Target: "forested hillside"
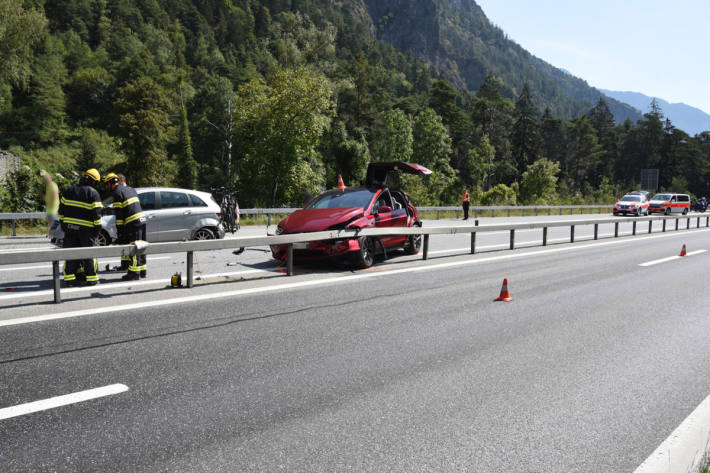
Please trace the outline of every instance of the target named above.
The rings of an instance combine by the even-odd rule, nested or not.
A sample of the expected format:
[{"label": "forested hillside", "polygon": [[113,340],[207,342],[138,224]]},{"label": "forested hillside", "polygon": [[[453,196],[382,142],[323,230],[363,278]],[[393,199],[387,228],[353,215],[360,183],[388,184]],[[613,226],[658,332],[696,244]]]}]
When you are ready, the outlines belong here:
[{"label": "forested hillside", "polygon": [[[221,185],[237,186],[242,207],[299,205],[306,190],[312,193],[334,185],[340,173],[348,185],[359,182],[369,161],[400,160],[419,162],[435,171],[430,177],[405,182],[418,205],[456,203],[465,185],[478,203],[506,203],[608,201],[616,194],[638,185],[640,168],[659,167],[662,187],[705,194],[710,180],[710,132],[691,137],[672,126],[658,107],[634,122],[615,123],[609,104],[576,94],[578,80],[535,59],[490,25],[472,0],[412,0],[407,10],[400,0],[139,0],[0,0],[0,148],[20,157],[23,165],[9,175],[0,197],[4,211],[40,208],[38,168],[58,173],[61,186],[72,180],[71,171],[89,168],[126,173],[131,185],[169,185],[205,189]],[[409,10],[406,18],[395,12]]]}]

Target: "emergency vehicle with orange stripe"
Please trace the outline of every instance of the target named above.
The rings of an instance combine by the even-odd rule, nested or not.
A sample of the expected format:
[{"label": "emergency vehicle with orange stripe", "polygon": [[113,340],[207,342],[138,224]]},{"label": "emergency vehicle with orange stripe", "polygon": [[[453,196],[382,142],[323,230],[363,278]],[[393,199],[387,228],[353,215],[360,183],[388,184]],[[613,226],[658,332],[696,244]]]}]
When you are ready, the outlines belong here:
[{"label": "emergency vehicle with orange stripe", "polygon": [[654,195],[650,202],[649,213],[661,213],[667,215],[674,213],[679,213],[685,216],[690,210],[690,205],[691,203],[690,196],[686,194],[666,193],[660,193],[655,195]]}]

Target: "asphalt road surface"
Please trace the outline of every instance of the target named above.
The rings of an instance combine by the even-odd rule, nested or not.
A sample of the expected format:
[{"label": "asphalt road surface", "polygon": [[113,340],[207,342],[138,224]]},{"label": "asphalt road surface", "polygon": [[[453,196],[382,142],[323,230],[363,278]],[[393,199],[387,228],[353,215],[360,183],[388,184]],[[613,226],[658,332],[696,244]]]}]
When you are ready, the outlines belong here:
[{"label": "asphalt road surface", "polygon": [[[632,472],[710,392],[710,331],[708,275],[710,229],[703,228],[588,241],[592,230],[577,227],[576,242],[539,247],[541,232],[516,232],[516,242],[525,248],[508,251],[508,233],[478,237],[479,254],[469,255],[467,235],[432,237],[429,260],[398,255],[366,271],[349,271],[326,265],[298,265],[295,277],[285,277],[265,251],[249,250],[238,256],[225,252],[197,256],[203,277],[193,289],[164,289],[168,276],[183,264],[183,254],[149,262],[149,279],[132,286],[114,281],[121,273],[103,272],[99,288],[61,291],[66,302],[55,306],[46,292],[47,267],[2,271],[0,302],[0,471],[7,472],[515,472],[519,473]],[[513,302],[493,302],[507,277]],[[569,229],[550,229],[549,241],[569,239]],[[675,257],[685,243],[689,256]]]}]

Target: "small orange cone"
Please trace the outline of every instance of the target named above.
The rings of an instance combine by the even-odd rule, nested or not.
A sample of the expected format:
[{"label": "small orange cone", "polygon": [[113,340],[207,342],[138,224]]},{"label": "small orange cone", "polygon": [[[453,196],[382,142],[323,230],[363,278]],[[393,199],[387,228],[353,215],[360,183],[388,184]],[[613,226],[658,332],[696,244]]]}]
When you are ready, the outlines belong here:
[{"label": "small orange cone", "polygon": [[343,181],[341,174],[338,174],[338,179],[337,188],[339,189],[343,189],[346,187]]},{"label": "small orange cone", "polygon": [[495,298],[494,301],[513,301],[513,299],[510,295],[509,291],[508,290],[508,282],[507,278],[504,278],[502,287],[500,293],[499,297]]},{"label": "small orange cone", "polygon": [[683,257],[687,256],[686,251],[686,246],[687,245],[683,244],[680,254],[677,256]]}]

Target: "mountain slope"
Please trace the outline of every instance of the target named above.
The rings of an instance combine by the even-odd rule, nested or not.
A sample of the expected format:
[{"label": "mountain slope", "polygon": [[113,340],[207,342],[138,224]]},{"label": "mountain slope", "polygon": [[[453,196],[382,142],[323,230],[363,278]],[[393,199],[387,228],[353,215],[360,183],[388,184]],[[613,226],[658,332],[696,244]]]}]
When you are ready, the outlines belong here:
[{"label": "mountain slope", "polygon": [[[660,98],[656,98],[657,103],[660,107],[666,117],[670,119],[674,126],[692,135],[694,135],[706,130],[710,130],[710,115],[701,110],[683,103],[670,103]],[[604,94],[615,99],[626,103],[644,112],[649,110],[649,106],[653,98],[637,92],[602,90]]]},{"label": "mountain slope", "polygon": [[[404,51],[410,51],[436,68],[448,80],[471,91],[477,90],[487,75],[492,74],[500,78],[505,86],[504,95],[515,100],[526,83],[542,109],[548,105],[554,114],[563,117],[572,117],[585,113],[596,104],[602,94],[582,80],[537,58],[507,37],[504,32],[490,23],[482,9],[472,0],[364,0],[373,21],[378,39],[391,44]],[[626,104],[613,99],[605,99],[618,123],[628,118],[635,122],[642,117],[638,111]]]}]

